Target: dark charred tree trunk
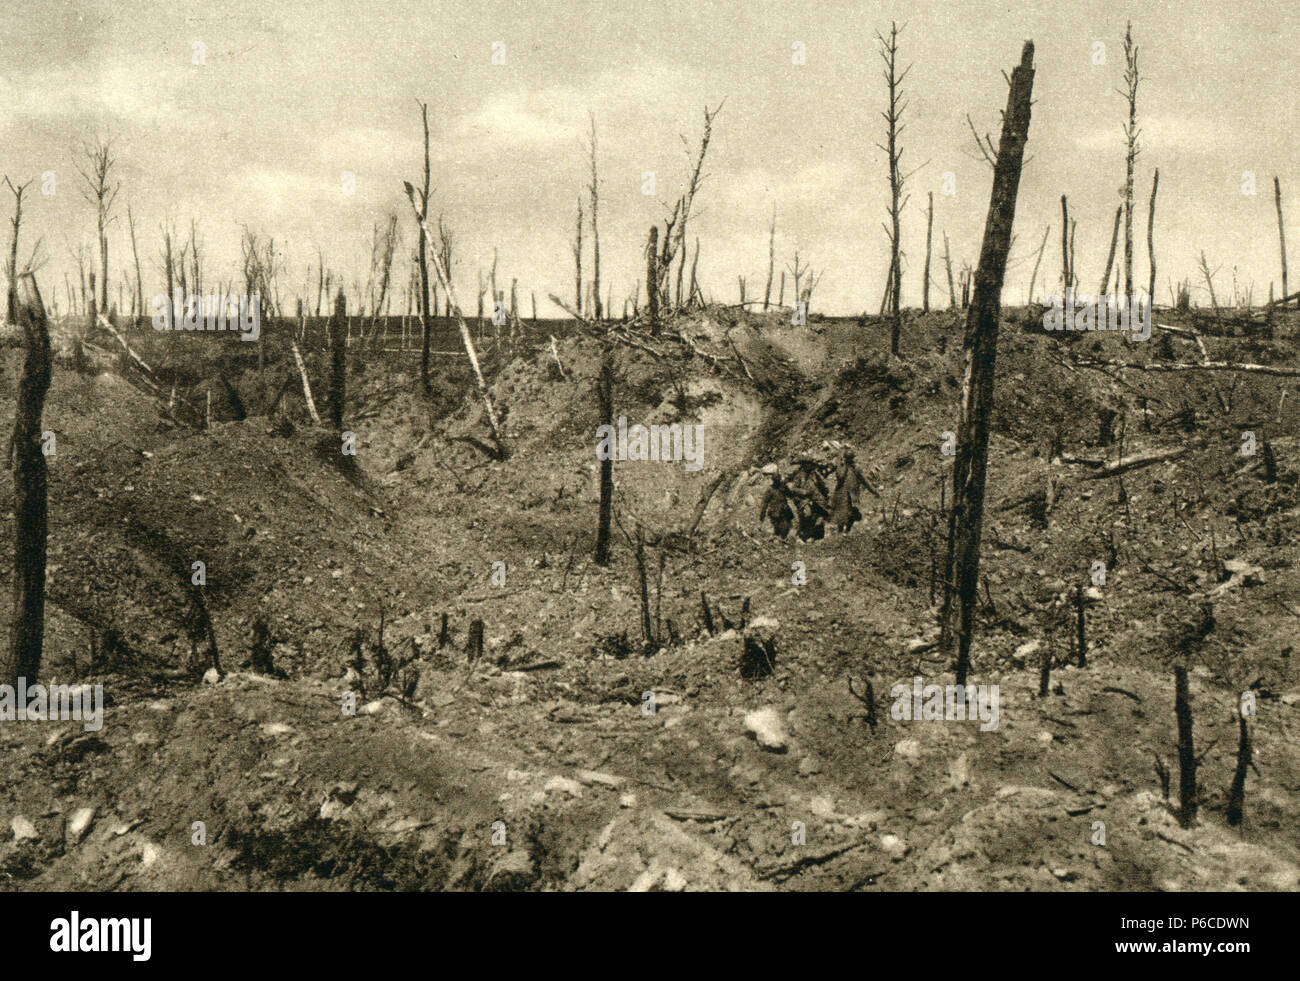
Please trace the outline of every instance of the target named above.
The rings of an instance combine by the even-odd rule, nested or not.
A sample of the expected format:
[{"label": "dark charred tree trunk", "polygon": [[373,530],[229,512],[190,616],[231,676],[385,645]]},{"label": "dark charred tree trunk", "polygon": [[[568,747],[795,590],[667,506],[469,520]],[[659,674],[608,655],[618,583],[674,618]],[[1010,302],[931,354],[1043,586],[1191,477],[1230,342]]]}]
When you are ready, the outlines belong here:
[{"label": "dark charred tree trunk", "polygon": [[1075,592],[1078,659],[1078,667],[1087,668],[1087,652],[1085,606],[1082,586],[1077,586]]},{"label": "dark charred tree trunk", "polygon": [[651,335],[657,334],[659,327],[659,297],[658,248],[658,229],[656,224],[650,227],[647,251],[647,270],[646,279],[648,308],[649,314]]},{"label": "dark charred tree trunk", "polygon": [[168,328],[174,330],[176,325],[175,320],[176,313],[173,300],[174,286],[174,260],[172,248],[172,242],[170,229],[164,231],[164,259],[166,270],[166,287],[167,293],[165,307]]},{"label": "dark charred tree trunk", "polygon": [[330,322],[331,373],[330,382],[330,413],[331,423],[336,431],[343,431],[343,414],[346,397],[346,300],[341,288],[336,296],[334,314]]},{"label": "dark charred tree trunk", "polygon": [[1235,774],[1230,790],[1227,811],[1227,819],[1230,826],[1240,826],[1244,816],[1244,790],[1248,770],[1252,762],[1252,751],[1246,714],[1239,704],[1239,742]]},{"label": "dark charred tree trunk", "polygon": [[1275,200],[1277,215],[1280,244],[1282,295],[1285,304],[1285,298],[1289,295],[1288,288],[1288,275],[1285,236],[1283,218],[1282,200],[1279,179],[1275,175]]},{"label": "dark charred tree trunk", "polygon": [[[613,456],[611,452],[600,464],[599,512],[596,545],[594,560],[596,564],[603,567],[608,565],[611,527],[613,484],[612,480]],[[611,345],[607,344],[602,347],[601,375],[599,385],[599,398],[602,424],[614,427],[613,389],[614,383]]]},{"label": "dark charred tree trunk", "polygon": [[634,544],[634,555],[638,577],[641,602],[641,624],[644,643],[647,650],[655,644],[653,624],[651,618],[647,568],[645,558],[645,543],[643,530],[638,523]]},{"label": "dark charred tree trunk", "polygon": [[1154,247],[1154,218],[1159,177],[1159,171],[1157,167],[1154,172],[1152,189],[1149,203],[1147,236],[1148,240],[1149,272],[1148,297],[1154,308],[1154,300],[1157,268]]},{"label": "dark charred tree trunk", "polygon": [[467,661],[472,664],[481,658],[483,651],[484,623],[482,619],[475,618],[470,623],[466,646]]},{"label": "dark charred tree trunk", "polygon": [[[427,397],[432,391],[430,375],[431,327],[430,311],[428,257],[428,237],[423,225],[427,222],[431,174],[427,104],[421,104],[424,139],[424,180],[420,198],[420,207],[418,217],[421,227],[418,246],[418,256],[420,287],[420,310],[422,338],[420,379],[423,392]],[[451,272],[449,267],[445,273],[450,278]]]},{"label": "dark charred tree trunk", "polygon": [[1190,701],[1187,668],[1178,665],[1175,669],[1176,697],[1176,714],[1178,734],[1178,752],[1180,768],[1180,803],[1179,820],[1183,827],[1190,827],[1196,818],[1198,806],[1196,784],[1197,761],[1194,749],[1192,711]]},{"label": "dark charred tree trunk", "polygon": [[26,344],[26,355],[18,390],[10,458],[13,472],[15,531],[13,610],[10,628],[10,645],[0,678],[0,682],[14,686],[21,677],[29,686],[37,683],[43,655],[43,645],[48,517],[48,488],[47,467],[42,445],[42,414],[51,379],[52,363],[46,316],[34,277],[28,274],[11,286],[11,305],[15,306]]},{"label": "dark charred tree trunk", "polygon": [[1030,120],[1033,79],[1033,42],[1024,43],[1021,64],[1013,70],[994,173],[991,199],[975,282],[974,297],[967,316],[964,341],[965,369],[957,450],[953,474],[953,505],[950,517],[944,620],[947,625],[952,589],[957,589],[959,604],[957,639],[956,684],[965,685],[968,674],[977,595],[989,426],[992,409],[1001,295]]},{"label": "dark charred tree trunk", "polygon": [[1061,203],[1063,220],[1062,235],[1062,295],[1070,287],[1072,276],[1072,270],[1070,266],[1069,232],[1070,224],[1067,196],[1063,194],[1061,198]]},{"label": "dark charred tree trunk", "polygon": [[583,298],[582,251],[582,236],[584,216],[581,198],[579,197],[577,207],[576,231],[573,247],[573,253],[575,264],[575,309],[581,316],[584,309]]},{"label": "dark charred tree trunk", "polygon": [[930,275],[932,248],[933,206],[933,193],[931,190],[928,195],[926,252],[923,276],[923,312],[928,313],[930,309],[929,293],[930,289]]},{"label": "dark charred tree trunk", "polygon": [[944,256],[950,299],[950,309],[956,309],[957,301],[951,262],[950,246],[947,234],[945,231],[944,236],[945,251]]}]

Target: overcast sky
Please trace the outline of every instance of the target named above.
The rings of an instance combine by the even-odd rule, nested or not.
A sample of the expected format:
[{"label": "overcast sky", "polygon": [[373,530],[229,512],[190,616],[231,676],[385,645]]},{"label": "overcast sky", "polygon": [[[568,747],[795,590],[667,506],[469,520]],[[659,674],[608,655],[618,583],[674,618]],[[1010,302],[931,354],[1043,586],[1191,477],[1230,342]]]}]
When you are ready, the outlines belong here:
[{"label": "overcast sky", "polygon": [[[800,255],[823,275],[813,308],[843,315],[878,310],[888,261],[883,222],[888,192],[880,111],[886,103],[873,34],[899,20],[902,63],[911,63],[904,168],[914,169],[903,228],[905,304],[920,305],[927,191],[935,192],[935,296],[947,296],[938,254],[946,230],[956,263],[976,261],[992,173],[976,155],[965,115],[996,137],[1009,73],[1026,38],[1036,42],[1035,102],[1004,303],[1022,303],[1043,229],[1053,226],[1037,289],[1060,281],[1060,194],[1068,193],[1077,226],[1076,263],[1086,290],[1096,289],[1124,176],[1122,37],[1129,16],[1141,53],[1134,279],[1147,282],[1146,215],[1153,167],[1161,170],[1156,227],[1159,302],[1168,302],[1167,278],[1194,277],[1200,249],[1222,270],[1215,282],[1221,300],[1231,294],[1232,273],[1259,303],[1280,279],[1272,182],[1278,174],[1293,225],[1300,213],[1299,61],[1286,5],[1245,0],[1182,4],[1019,0],[1015,3],[667,2],[492,2],[292,0],[190,4],[103,0],[10,2],[0,12],[0,173],[36,181],[25,202],[23,253],[42,234],[50,257],[39,278],[46,296],[57,282],[60,309],[70,249],[94,242],[93,210],[77,192],[77,146],[97,135],[113,136],[122,186],[110,250],[114,287],[130,259],[124,206],[136,213],[147,295],[158,291],[159,224],[195,220],[215,277],[234,276],[241,225],[285,243],[284,296],[300,291],[319,246],[329,266],[364,276],[372,224],[391,209],[400,215],[405,251],[416,241],[401,181],[419,179],[422,161],[417,99],[430,103],[435,213],[442,212],[457,238],[455,272],[463,306],[472,307],[476,267],[500,249],[499,280],[518,278],[524,313],[534,290],[542,313],[558,313],[543,297],[571,294],[574,210],[587,177],[583,143],[591,110],[599,129],[602,280],[613,289],[616,312],[642,275],[644,234],[678,192],[701,128],[703,106],[727,100],[715,128],[691,239],[701,237],[700,279],[707,294],[734,303],[739,275],[760,295],[767,266],[767,222],[776,207],[778,266]],[[54,195],[40,195],[40,177],[55,172]],[[644,172],[656,173],[656,195],[642,194]],[[343,172],[356,173],[355,195],[344,194]],[[1257,194],[1243,194],[1244,173],[1255,174]],[[493,42],[504,44],[505,65],[493,64]],[[955,195],[943,195],[945,171],[955,176]],[[804,46],[806,65],[793,64],[796,41]]]}]

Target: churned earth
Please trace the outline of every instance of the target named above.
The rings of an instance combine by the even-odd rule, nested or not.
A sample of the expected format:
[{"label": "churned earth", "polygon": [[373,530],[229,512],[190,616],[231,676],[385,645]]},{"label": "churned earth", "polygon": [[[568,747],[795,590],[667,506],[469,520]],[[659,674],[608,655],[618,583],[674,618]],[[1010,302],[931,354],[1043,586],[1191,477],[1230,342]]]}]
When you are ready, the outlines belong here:
[{"label": "churned earth", "polygon": [[[699,424],[703,463],[618,461],[611,565],[595,566],[599,343],[580,331],[485,355],[508,454],[489,458],[485,418],[461,354],[440,354],[432,399],[418,394],[416,353],[352,356],[345,418],[358,452],[345,458],[340,437],[310,423],[296,380],[266,415],[293,363],[274,347],[264,369],[238,345],[181,385],[197,405],[212,388],[215,423],[205,430],[177,420],[110,361],[79,372],[60,360],[44,417],[58,444],[51,468],[46,682],[102,684],[106,706],[97,732],[78,722],[0,722],[0,881],[6,889],[1266,890],[1300,889],[1299,679],[1293,666],[1300,586],[1295,568],[1300,459],[1293,377],[1255,372],[1145,372],[1084,364],[1086,359],[1194,363],[1203,355],[1185,333],[1159,331],[1141,345],[1113,335],[1044,335],[1033,311],[1008,311],[1001,331],[973,683],[998,686],[998,723],[897,719],[895,685],[951,683],[951,663],[935,646],[951,441],[961,384],[961,315],[948,311],[908,318],[901,359],[888,356],[888,326],[874,317],[792,325],[772,317],[713,307],[676,322],[665,338],[615,332],[615,412],[634,424]],[[757,521],[769,463],[832,463],[846,445],[878,491],[849,535],[779,541]],[[1197,822],[1180,826],[1173,667],[1189,665],[1200,786]],[[1209,359],[1295,369],[1294,336],[1217,336],[1208,324],[1157,314],[1157,322],[1200,331]],[[1227,823],[1242,692],[1254,695],[1243,824]],[[21,350],[4,348],[0,427],[10,427]],[[647,654],[635,541],[640,526],[653,645]],[[1077,666],[1074,587],[1085,589],[1086,667]],[[210,674],[195,596],[210,619],[221,670]],[[307,370],[323,401],[325,358],[311,354]],[[1110,472],[1109,463],[1147,453],[1161,459]],[[472,620],[483,621],[482,656],[468,643]],[[1049,695],[1038,697],[1044,657],[1050,658]],[[0,577],[11,582],[12,554],[0,549]],[[221,374],[248,413],[240,421]]]}]

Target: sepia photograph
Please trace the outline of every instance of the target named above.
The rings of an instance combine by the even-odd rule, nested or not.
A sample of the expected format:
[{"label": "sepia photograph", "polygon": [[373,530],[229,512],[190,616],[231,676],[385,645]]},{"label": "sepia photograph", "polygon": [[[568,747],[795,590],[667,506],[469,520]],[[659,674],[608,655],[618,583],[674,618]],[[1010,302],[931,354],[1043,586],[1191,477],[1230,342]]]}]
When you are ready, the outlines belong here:
[{"label": "sepia photograph", "polygon": [[411,900],[385,914],[364,893],[890,893],[843,913],[926,944],[917,915],[1013,916],[1038,934],[1087,909],[1081,957],[1249,955],[1253,929],[1284,929],[1269,898],[1300,890],[1300,270],[1287,271],[1300,243],[1299,67],[1288,9],[1268,2],[632,0],[212,0],[43,0],[0,10],[0,225],[6,295],[0,322],[0,592],[0,894],[31,920],[7,940],[36,955],[89,954],[132,968],[185,939],[166,918],[318,916],[317,930],[431,914]]}]

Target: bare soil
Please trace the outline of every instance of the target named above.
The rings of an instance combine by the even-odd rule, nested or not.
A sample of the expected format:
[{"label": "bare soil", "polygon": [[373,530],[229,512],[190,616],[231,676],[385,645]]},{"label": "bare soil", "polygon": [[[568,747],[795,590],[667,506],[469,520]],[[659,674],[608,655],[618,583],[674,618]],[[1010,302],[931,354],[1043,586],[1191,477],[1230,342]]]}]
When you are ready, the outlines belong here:
[{"label": "bare soil", "polygon": [[[973,682],[1000,686],[1000,726],[894,719],[892,686],[951,682],[951,666],[932,644],[938,623],[931,571],[945,544],[940,494],[962,374],[959,314],[909,317],[902,360],[888,358],[888,326],[872,318],[789,324],[713,309],[677,325],[698,348],[729,360],[616,347],[616,411],[633,423],[702,423],[705,465],[616,463],[619,520],[677,536],[666,553],[656,619],[672,641],[646,655],[640,643],[640,590],[631,548],[616,528],[611,566],[594,566],[598,343],[580,334],[547,344],[490,362],[510,454],[491,461],[470,441],[486,434],[461,355],[442,355],[433,401],[417,394],[417,355],[353,358],[345,423],[358,435],[356,459],[341,457],[337,435],[309,426],[296,381],[271,419],[258,413],[285,378],[281,351],[264,372],[236,340],[185,337],[186,345],[232,345],[237,361],[208,360],[216,423],[206,432],[169,421],[156,402],[103,365],[90,375],[57,368],[44,419],[58,439],[51,469],[46,681],[103,684],[107,706],[100,732],[73,722],[0,723],[0,884],[9,889],[1295,890],[1300,887],[1300,688],[1293,657],[1300,602],[1296,555],[1300,435],[1293,379],[1256,374],[1116,372],[1070,367],[1063,358],[1200,359],[1193,343],[1168,334],[1131,346],[1115,335],[1044,336],[1026,312],[1008,310],[1000,347]],[[830,440],[851,446],[882,498],[864,497],[864,519],[846,536],[780,541],[757,521],[766,463],[835,456]],[[1173,665],[1190,663],[1202,801],[1195,826],[1179,826]],[[1224,813],[1237,755],[1237,701],[1244,690],[1257,696],[1244,824],[1230,828]],[[1211,358],[1297,367],[1293,336],[1204,338]],[[225,677],[204,683],[188,575],[198,560]],[[1072,589],[1091,586],[1094,561],[1107,569],[1087,608],[1087,668],[1074,664]],[[1186,454],[1107,478],[1065,457],[1101,460],[1170,448]],[[770,675],[742,678],[742,652],[760,617],[777,655]],[[759,745],[744,718],[771,707],[787,731],[779,750]],[[9,428],[21,351],[4,349],[0,432]],[[275,672],[253,672],[249,644],[258,618],[270,628]],[[1261,455],[1242,456],[1244,431],[1272,448],[1278,480],[1265,483]],[[485,621],[484,655],[470,664],[464,647],[471,619]],[[251,414],[236,422],[217,378],[224,371]],[[1041,654],[1054,656],[1050,695],[1038,698]],[[700,592],[730,622],[705,631]],[[722,474],[696,531],[689,535],[701,495]],[[312,382],[324,398],[323,359],[311,357]],[[10,582],[12,555],[0,549],[0,581]],[[1156,763],[1173,773],[1166,798]],[[861,693],[874,690],[874,727]],[[653,595],[660,552],[650,550]]]}]

